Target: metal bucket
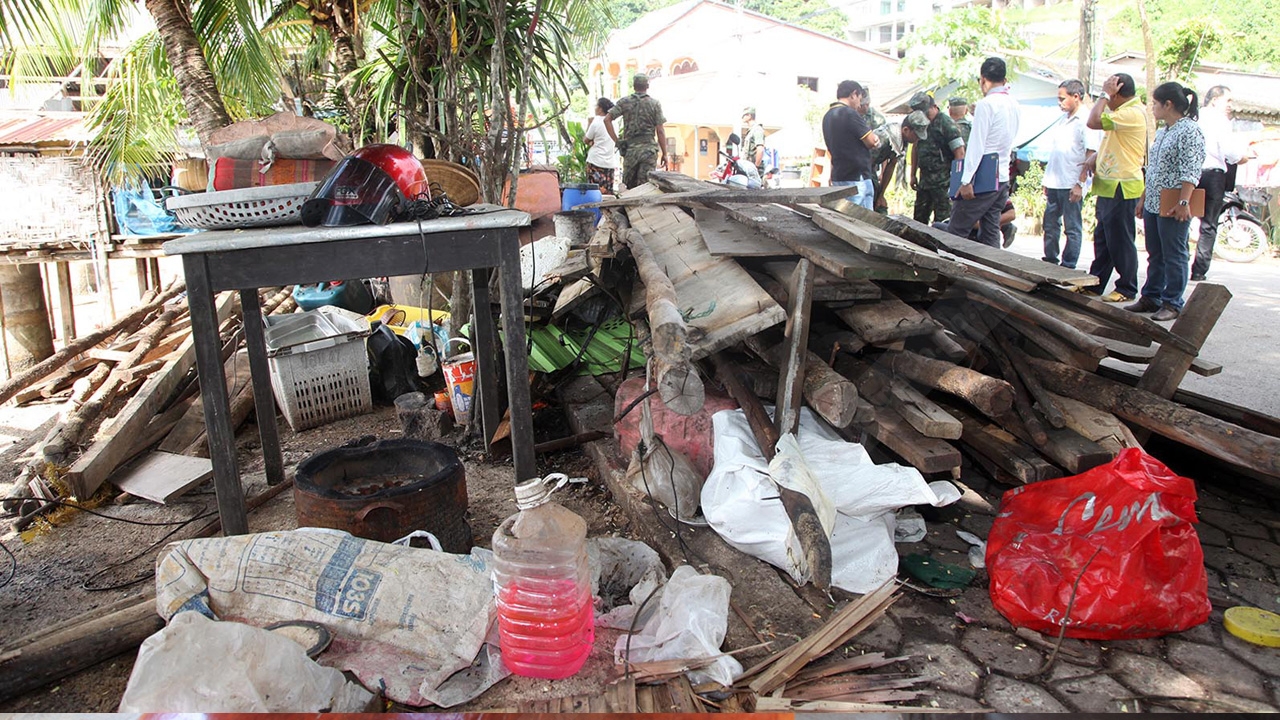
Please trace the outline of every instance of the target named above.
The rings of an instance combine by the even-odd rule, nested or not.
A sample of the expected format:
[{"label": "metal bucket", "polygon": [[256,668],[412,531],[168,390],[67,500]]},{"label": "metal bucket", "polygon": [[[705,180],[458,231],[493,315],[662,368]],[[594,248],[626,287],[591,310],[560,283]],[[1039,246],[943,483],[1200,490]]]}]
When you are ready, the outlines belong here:
[{"label": "metal bucket", "polygon": [[552,218],[556,236],[568,239],[573,246],[584,246],[589,243],[594,233],[597,217],[593,212],[585,210],[573,210],[554,214]]},{"label": "metal bucket", "polygon": [[468,553],[472,545],[472,533],[464,517],[468,506],[464,467],[452,447],[438,443],[407,439],[375,440],[371,437],[312,455],[299,465],[296,473],[294,494],[298,525],[342,529],[356,536],[382,542],[391,542],[417,530],[426,530],[437,536],[446,552]]}]

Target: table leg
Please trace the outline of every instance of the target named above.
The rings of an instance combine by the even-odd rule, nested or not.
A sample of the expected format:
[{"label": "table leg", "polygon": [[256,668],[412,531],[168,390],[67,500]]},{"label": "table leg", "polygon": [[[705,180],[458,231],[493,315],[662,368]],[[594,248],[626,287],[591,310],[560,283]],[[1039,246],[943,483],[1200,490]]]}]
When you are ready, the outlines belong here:
[{"label": "table leg", "polygon": [[524,327],[518,232],[512,230],[503,232],[499,271],[502,326],[505,338],[504,347],[507,375],[512,449],[517,483],[539,477],[535,461],[526,339]]},{"label": "table leg", "polygon": [[498,399],[499,383],[496,362],[497,339],[492,318],[492,309],[489,285],[491,270],[486,267],[472,270],[472,292],[473,304],[472,321],[477,367],[476,380],[478,384],[476,394],[480,415],[485,448],[489,449],[501,418],[501,410]]},{"label": "table leg", "polygon": [[255,411],[264,461],[266,479],[269,486],[276,485],[284,481],[283,461],[276,419],[276,408],[270,379],[261,310],[257,290],[240,290],[241,306],[254,395]]},{"label": "table leg", "polygon": [[235,458],[234,432],[231,426],[228,394],[218,338],[218,322],[205,256],[194,254],[183,256],[193,339],[214,482],[223,534],[227,536],[248,533],[244,495]]}]

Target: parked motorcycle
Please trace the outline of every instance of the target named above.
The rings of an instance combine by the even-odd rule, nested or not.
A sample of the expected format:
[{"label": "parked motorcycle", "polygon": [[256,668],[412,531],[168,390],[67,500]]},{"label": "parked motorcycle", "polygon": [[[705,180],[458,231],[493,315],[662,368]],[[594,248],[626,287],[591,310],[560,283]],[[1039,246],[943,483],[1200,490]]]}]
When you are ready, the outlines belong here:
[{"label": "parked motorcycle", "polygon": [[718,167],[710,173],[710,177],[713,182],[753,189],[760,189],[763,185],[758,171],[753,162],[741,159],[738,155],[741,145],[741,139],[735,132],[729,135],[727,146],[728,152],[723,148],[718,151],[722,159]]},{"label": "parked motorcycle", "polygon": [[1229,191],[1224,194],[1223,205],[1214,246],[1214,256],[1230,262],[1251,262],[1262,256],[1267,250],[1269,245],[1267,232],[1259,219],[1249,212],[1239,195],[1233,191]]}]

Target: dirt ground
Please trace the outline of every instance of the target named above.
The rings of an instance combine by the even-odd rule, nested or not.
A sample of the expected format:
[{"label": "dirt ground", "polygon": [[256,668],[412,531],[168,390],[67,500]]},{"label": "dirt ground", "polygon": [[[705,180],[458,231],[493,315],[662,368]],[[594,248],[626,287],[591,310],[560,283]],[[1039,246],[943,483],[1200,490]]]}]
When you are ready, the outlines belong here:
[{"label": "dirt ground", "polygon": [[[166,542],[185,539],[217,512],[212,484],[207,482],[165,507],[138,500],[118,505],[110,491],[99,494],[99,513],[141,522],[177,522],[200,518],[183,526],[144,526],[109,520],[76,511],[66,511],[53,522],[20,537],[5,528],[0,540],[13,553],[17,566],[12,580],[0,590],[0,648],[51,624],[144,593],[153,581],[154,561]],[[115,712],[136,656],[130,652],[68,678],[58,684],[0,704],[0,712]],[[469,500],[467,518],[477,546],[489,547],[494,529],[516,510],[512,489],[513,471],[510,461],[486,462],[479,456],[475,440],[462,447]],[[362,436],[397,437],[401,433],[393,408],[379,408],[373,413],[294,434],[282,421],[280,429],[287,473],[311,454]],[[601,484],[592,482],[570,485],[555,494],[555,499],[587,520],[589,536],[626,535],[626,520]],[[0,476],[7,480],[17,474],[17,459],[45,427],[27,433],[24,427],[57,409],[55,405],[41,408],[0,408],[0,433],[7,433],[14,442],[0,454]],[[555,683],[556,696],[596,691],[613,673],[611,651],[616,634],[601,634],[587,667],[573,679]],[[238,452],[247,498],[266,490],[256,426],[249,424],[238,435]],[[474,709],[514,706],[516,699],[532,698],[551,690],[547,682],[513,677],[498,684],[473,703]],[[248,516],[251,532],[297,528],[292,492],[285,492]],[[591,478],[595,471],[583,453],[573,450],[540,457],[540,468]],[[564,419],[557,408],[546,408],[536,422],[540,441],[564,433]],[[7,555],[0,558],[0,583],[9,573]],[[129,586],[106,590],[87,589],[125,584]],[[31,435],[26,441],[14,439],[17,434]],[[0,481],[0,495],[10,486]],[[19,422],[8,416],[23,413]]]}]

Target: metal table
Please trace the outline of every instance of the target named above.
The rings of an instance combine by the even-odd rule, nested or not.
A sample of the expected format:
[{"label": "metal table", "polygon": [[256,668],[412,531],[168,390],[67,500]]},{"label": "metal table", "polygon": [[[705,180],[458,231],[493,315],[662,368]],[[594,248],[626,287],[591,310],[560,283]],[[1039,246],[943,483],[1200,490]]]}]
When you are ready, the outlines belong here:
[{"label": "metal table", "polygon": [[516,483],[536,477],[519,259],[519,228],[530,225],[528,213],[503,210],[485,214],[416,222],[334,228],[289,227],[204,232],[164,243],[165,254],[182,256],[216,494],[224,535],[242,534],[248,531],[243,491],[235,458],[234,431],[230,424],[229,399],[221,357],[214,297],[218,291],[239,290],[267,482],[272,485],[285,480],[264,338],[263,321],[257,291],[262,287],[325,282],[333,280],[472,270],[477,393],[486,446],[500,423],[496,373],[497,341],[490,309],[490,279],[492,270],[498,271],[510,418],[510,430]]}]

